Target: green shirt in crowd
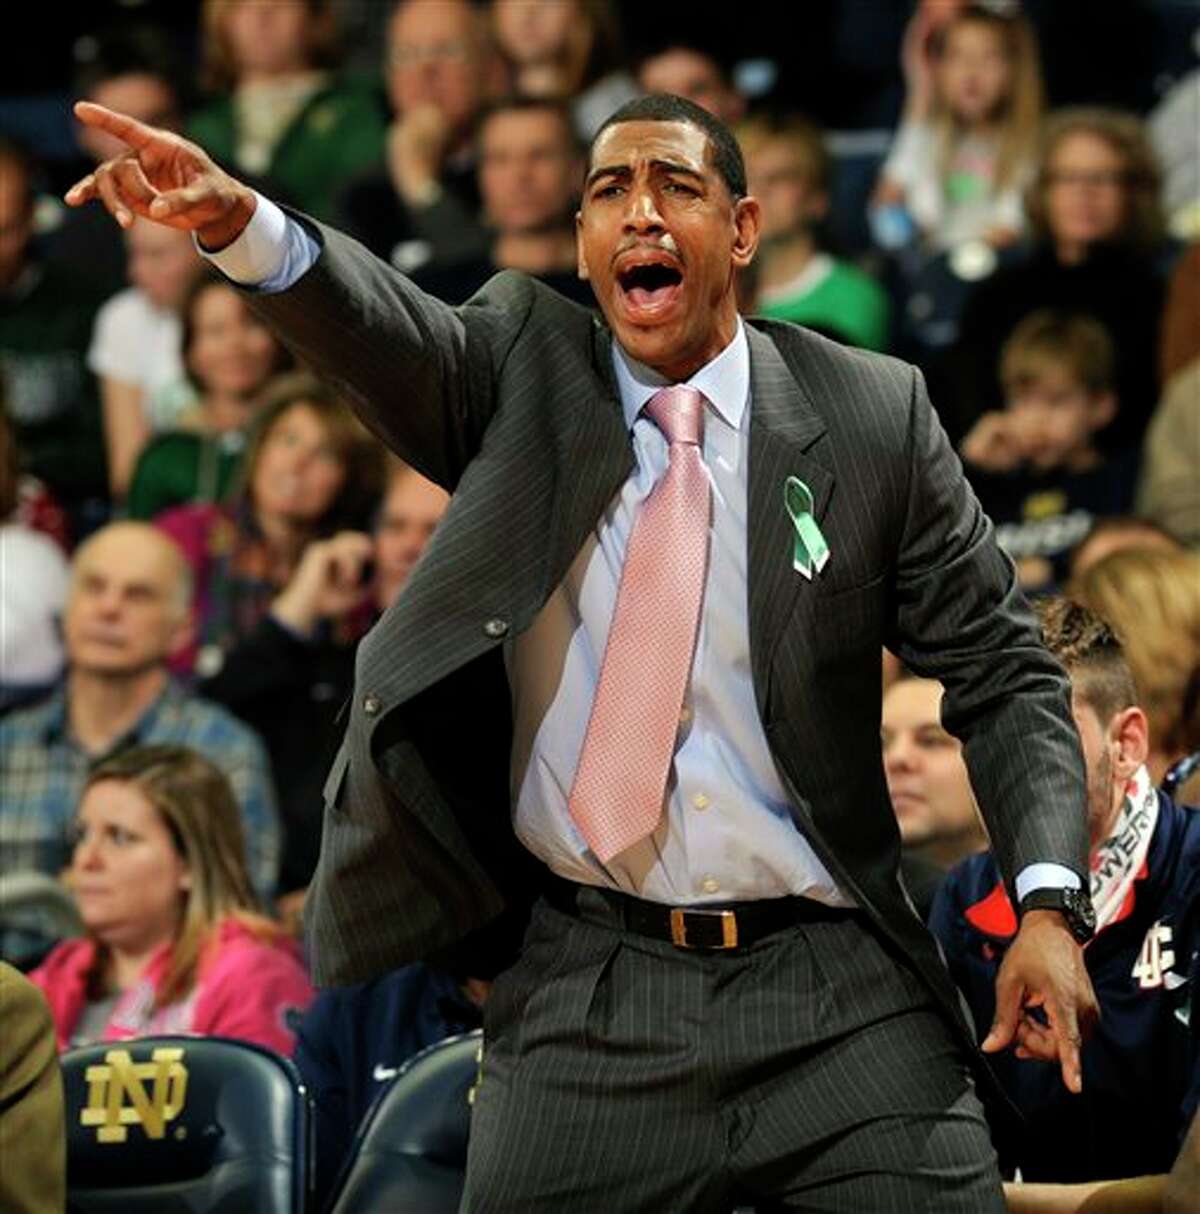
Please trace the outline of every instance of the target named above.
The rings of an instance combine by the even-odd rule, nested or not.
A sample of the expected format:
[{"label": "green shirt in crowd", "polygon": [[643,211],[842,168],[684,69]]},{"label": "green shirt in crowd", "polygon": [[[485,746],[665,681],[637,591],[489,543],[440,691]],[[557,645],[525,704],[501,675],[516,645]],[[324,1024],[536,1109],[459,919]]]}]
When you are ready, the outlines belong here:
[{"label": "green shirt in crowd", "polygon": [[312,92],[286,124],[269,154],[269,161],[257,173],[240,161],[244,132],[240,131],[236,95],[223,96],[195,113],[188,124],[188,134],[219,162],[281,191],[280,199],[324,221],[334,221],[337,199],[349,181],[367,169],[383,164],[387,125],[381,102],[370,88],[333,77]]},{"label": "green shirt in crowd", "polygon": [[817,254],[797,278],[782,287],[763,293],[758,304],[758,313],[765,317],[790,321],[813,328],[862,348],[879,351],[887,349],[889,325],[889,303],[883,288],[868,275],[847,263],[836,260],[826,254]]},{"label": "green shirt in crowd", "polygon": [[214,436],[182,431],[170,431],[151,440],[139,458],[126,502],[126,513],[129,518],[149,521],[171,507],[195,503],[215,503],[223,500],[231,488],[240,464],[245,445],[244,435],[236,431]]}]

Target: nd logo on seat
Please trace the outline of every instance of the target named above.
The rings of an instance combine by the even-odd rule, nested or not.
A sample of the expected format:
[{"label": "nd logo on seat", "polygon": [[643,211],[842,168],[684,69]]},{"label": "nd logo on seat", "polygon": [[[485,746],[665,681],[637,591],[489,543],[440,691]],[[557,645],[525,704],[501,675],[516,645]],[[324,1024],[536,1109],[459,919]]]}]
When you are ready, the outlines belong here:
[{"label": "nd logo on seat", "polygon": [[88,1084],[88,1105],[80,1112],[80,1123],[85,1126],[97,1126],[97,1141],[101,1143],[121,1143],[127,1141],[128,1125],[140,1125],[148,1138],[159,1139],[164,1137],[166,1123],[176,1118],[184,1107],[188,1074],[183,1062],[184,1048],[155,1048],[149,1062],[134,1063],[128,1049],[113,1049],[105,1053],[105,1063],[87,1067],[85,1077]]}]

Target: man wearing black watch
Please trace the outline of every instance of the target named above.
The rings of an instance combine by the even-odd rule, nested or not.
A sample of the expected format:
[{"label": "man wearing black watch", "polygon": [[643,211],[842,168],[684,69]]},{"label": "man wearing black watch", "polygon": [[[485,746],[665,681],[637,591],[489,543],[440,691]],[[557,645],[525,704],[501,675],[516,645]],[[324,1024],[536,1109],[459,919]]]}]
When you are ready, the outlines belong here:
[{"label": "man wearing black watch", "polygon": [[1048,910],[1060,913],[1072,935],[1081,946],[1087,944],[1096,933],[1096,917],[1090,893],[1078,888],[1043,888],[1032,891],[1023,898],[1020,904],[1020,915],[1022,919],[1030,911]]},{"label": "man wearing black watch", "polygon": [[[950,873],[933,907],[930,926],[943,945],[951,973],[966,998],[980,1034],[998,1018],[992,984],[1020,924],[1034,916],[1069,932],[1084,949],[1083,958],[1100,1006],[1100,1023],[1081,1050],[1082,1095],[1069,1094],[1053,1069],[1031,1060],[1049,1031],[1039,1006],[1025,1010],[1016,1053],[995,1054],[992,1067],[1003,1090],[1025,1117],[1021,1128],[988,1113],[1003,1170],[1019,1169],[1023,1182],[1036,1182],[1039,1200],[1047,1181],[1065,1185],[1168,1174],[1200,1095],[1200,1044],[1191,1010],[1200,926],[1200,813],[1177,805],[1154,788],[1146,768],[1147,725],[1119,644],[1105,623],[1078,605],[1055,599],[1041,606],[1043,638],[1071,675],[1073,710],[1088,769],[1090,857],[1089,888],[1040,888],[1027,893],[1014,911],[990,854],[973,855]],[[1009,1193],[1010,1208],[1038,1208],[1033,1190]]]}]

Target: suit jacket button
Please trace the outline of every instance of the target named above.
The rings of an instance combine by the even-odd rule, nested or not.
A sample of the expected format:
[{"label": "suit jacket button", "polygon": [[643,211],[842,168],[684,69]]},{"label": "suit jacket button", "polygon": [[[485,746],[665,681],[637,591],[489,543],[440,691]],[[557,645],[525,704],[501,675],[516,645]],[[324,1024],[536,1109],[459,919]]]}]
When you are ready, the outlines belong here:
[{"label": "suit jacket button", "polygon": [[364,696],[362,703],[363,712],[368,716],[374,716],[378,715],[382,707],[382,703],[379,697],[370,693]]},{"label": "suit jacket button", "polygon": [[498,639],[506,635],[509,627],[508,622],[498,617],[487,620],[483,626],[483,630],[486,636],[493,639]]}]

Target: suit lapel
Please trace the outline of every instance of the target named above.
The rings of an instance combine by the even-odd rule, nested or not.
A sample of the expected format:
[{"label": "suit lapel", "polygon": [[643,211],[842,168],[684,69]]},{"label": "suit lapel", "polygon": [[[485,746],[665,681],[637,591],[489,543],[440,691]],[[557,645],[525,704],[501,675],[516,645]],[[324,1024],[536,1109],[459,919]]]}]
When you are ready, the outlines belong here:
[{"label": "suit lapel", "polygon": [[561,469],[570,482],[560,485],[557,496],[561,513],[556,533],[551,586],[558,584],[601,516],[634,468],[633,449],[624,420],[612,369],[611,333],[597,322],[593,342],[593,362],[600,388],[593,394],[580,400],[570,411]]},{"label": "suit lapel", "polygon": [[760,718],[766,721],[772,655],[799,593],[814,586],[793,569],[794,527],[783,500],[787,477],[795,476],[807,484],[813,495],[815,518],[822,519],[830,501],[835,479],[831,470],[819,459],[820,449],[809,451],[825,433],[825,424],[770,338],[746,325],[751,355],[751,412],[748,501],[748,606],[752,672]]},{"label": "suit lapel", "polygon": [[[794,527],[784,505],[784,485],[788,476],[800,477],[813,492],[815,518],[822,519],[830,501],[835,477],[813,448],[825,434],[825,427],[812,402],[769,337],[746,325],[751,357],[751,413],[748,504],[748,603],[752,669],[759,715],[766,721],[771,657],[801,588],[814,586],[793,570]],[[558,584],[600,518],[633,469],[633,453],[612,371],[611,334],[597,323],[593,345],[593,360],[599,386],[597,392],[580,400],[570,411],[562,467],[571,484],[562,484],[557,495],[561,513],[556,532],[551,586]]]}]

